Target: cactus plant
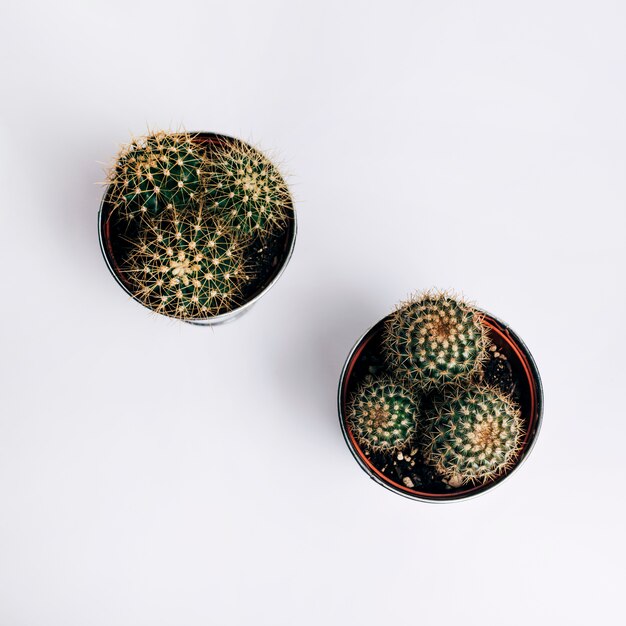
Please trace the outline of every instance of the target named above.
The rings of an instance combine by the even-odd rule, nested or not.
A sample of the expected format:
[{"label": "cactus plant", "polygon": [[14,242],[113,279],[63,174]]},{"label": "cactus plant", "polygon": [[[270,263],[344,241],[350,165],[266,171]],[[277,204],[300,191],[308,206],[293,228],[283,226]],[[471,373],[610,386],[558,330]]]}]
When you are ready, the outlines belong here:
[{"label": "cactus plant", "polygon": [[488,341],[486,329],[482,323],[482,314],[462,300],[445,292],[424,292],[400,307],[390,318],[386,325],[384,341],[387,357],[397,374],[409,384],[414,384],[427,391],[434,388],[440,389],[449,384],[467,380],[479,370],[487,355]]},{"label": "cactus plant", "polygon": [[358,443],[371,451],[389,451],[400,450],[408,444],[416,431],[419,412],[418,402],[409,391],[385,377],[375,379],[371,377],[364,381],[353,395],[348,410],[347,419],[353,434]]},{"label": "cactus plant", "polygon": [[124,268],[136,297],[154,311],[182,319],[202,319],[231,310],[237,305],[245,275],[243,261],[236,240],[228,228],[207,221],[203,216],[202,209],[198,209],[193,215],[178,216],[177,212],[146,224],[138,237],[129,241],[130,249]]},{"label": "cactus plant", "polygon": [[134,139],[119,152],[115,164],[106,175],[108,185],[99,217],[103,253],[120,282],[136,299],[157,312],[177,318],[219,323],[210,319],[231,312],[256,298],[269,287],[288,259],[293,245],[296,230],[282,227],[294,221],[295,215],[286,183],[267,158],[240,140],[216,134],[157,131]]},{"label": "cactus plant", "polygon": [[160,131],[143,137],[136,138],[123,148],[118,155],[116,164],[111,170],[108,177],[111,188],[111,200],[125,217],[132,218],[142,214],[156,216],[165,209],[181,209],[188,206],[197,199],[201,191],[205,157],[189,133],[169,133]]},{"label": "cactus plant", "polygon": [[207,207],[211,208],[243,237],[254,236],[264,236],[281,229],[285,223],[291,204],[291,198],[285,182],[277,169],[267,157],[249,145],[239,140],[213,145],[209,155],[209,163],[205,189]]},{"label": "cactus plant", "polygon": [[469,483],[485,483],[499,476],[513,465],[520,450],[523,431],[520,410],[511,399],[495,388],[484,386],[472,386],[466,389],[451,393],[435,405],[430,417],[424,449],[425,461],[433,466],[451,486],[456,487]]}]

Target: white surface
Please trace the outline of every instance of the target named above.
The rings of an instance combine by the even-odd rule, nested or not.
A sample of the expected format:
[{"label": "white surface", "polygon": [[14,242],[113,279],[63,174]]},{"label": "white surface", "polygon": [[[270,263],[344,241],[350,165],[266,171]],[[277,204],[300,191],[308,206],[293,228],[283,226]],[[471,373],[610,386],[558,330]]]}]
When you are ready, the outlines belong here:
[{"label": "white surface", "polygon": [[[533,1],[364,3],[230,2],[6,2],[0,22],[2,81],[0,140],[1,213],[0,626],[52,626],[490,624],[616,624],[623,618],[624,530],[624,213],[626,193],[626,5],[622,2]],[[546,389],[545,426],[527,465],[497,490],[473,501],[445,506],[415,503],[393,495],[369,480],[353,460],[341,437],[334,403],[338,374],[355,338],[415,288],[455,287],[517,329],[537,359]],[[103,166],[131,132],[181,123],[191,130],[214,130],[250,139],[281,157],[298,201],[300,234],[294,258],[278,285],[244,319],[213,331],[160,319],[129,300],[110,276],[97,248],[96,220]]]}]

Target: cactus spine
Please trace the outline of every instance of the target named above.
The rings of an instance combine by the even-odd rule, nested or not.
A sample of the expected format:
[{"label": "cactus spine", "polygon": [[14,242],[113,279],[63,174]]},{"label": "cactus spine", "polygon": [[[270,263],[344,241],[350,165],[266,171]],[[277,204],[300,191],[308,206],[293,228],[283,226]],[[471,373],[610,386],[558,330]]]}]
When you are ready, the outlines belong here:
[{"label": "cactus spine", "polygon": [[384,341],[388,360],[401,378],[426,390],[442,388],[449,384],[466,381],[478,371],[487,354],[488,341],[485,327],[482,323],[482,315],[475,309],[463,301],[445,293],[425,292],[401,306],[390,318],[386,325]]},{"label": "cactus spine", "polygon": [[416,431],[419,412],[418,403],[406,389],[386,378],[370,379],[363,383],[353,395],[348,410],[347,419],[351,430],[358,443],[371,451],[390,451],[399,450],[408,444]]},{"label": "cactus spine", "polygon": [[520,450],[523,432],[520,411],[513,401],[498,390],[490,387],[471,387],[450,395],[435,406],[427,433],[424,456],[427,462],[433,466],[451,486],[456,487],[469,483],[485,483],[497,477],[513,465]]},{"label": "cactus spine", "polygon": [[205,318],[230,310],[237,304],[245,274],[242,257],[237,244],[229,230],[217,224],[207,224],[199,209],[193,216],[179,217],[175,211],[172,216],[156,220],[144,229],[139,238],[130,241],[131,249],[125,268],[138,298],[151,309],[169,316],[184,319]]},{"label": "cactus spine", "polygon": [[207,207],[211,209],[244,237],[256,235],[263,236],[281,229],[285,224],[288,210],[291,206],[291,198],[286,184],[275,166],[261,152],[238,140],[232,142],[220,144],[212,148],[209,159],[210,163],[205,186]]},{"label": "cactus spine", "polygon": [[184,208],[197,199],[201,191],[205,159],[190,135],[186,133],[168,133],[161,131],[153,134],[135,139],[121,150],[116,163],[109,175],[112,193],[112,201],[125,217],[131,218],[144,214],[156,216],[165,209]]}]

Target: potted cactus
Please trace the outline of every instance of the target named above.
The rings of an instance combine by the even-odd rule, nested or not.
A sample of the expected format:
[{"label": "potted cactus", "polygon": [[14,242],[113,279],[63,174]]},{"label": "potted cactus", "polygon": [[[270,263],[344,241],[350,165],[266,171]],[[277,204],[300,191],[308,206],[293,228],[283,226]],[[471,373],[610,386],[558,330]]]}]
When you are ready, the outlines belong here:
[{"label": "potted cactus", "polygon": [[379,322],[360,339],[350,354],[342,372],[339,389],[339,417],[346,442],[359,464],[375,481],[397,493],[417,500],[450,501],[471,497],[487,490],[504,480],[528,455],[537,436],[542,416],[542,386],[536,366],[526,346],[507,325],[451,293],[429,291],[417,295]]},{"label": "potted cactus", "polygon": [[288,262],[295,242],[296,222],[292,199],[285,181],[274,164],[258,150],[240,140],[216,134],[159,131],[134,139],[120,150],[107,176],[107,186],[99,213],[99,232],[102,251],[109,268],[122,287],[136,300],[155,313],[197,324],[217,324],[238,316],[272,286]]}]

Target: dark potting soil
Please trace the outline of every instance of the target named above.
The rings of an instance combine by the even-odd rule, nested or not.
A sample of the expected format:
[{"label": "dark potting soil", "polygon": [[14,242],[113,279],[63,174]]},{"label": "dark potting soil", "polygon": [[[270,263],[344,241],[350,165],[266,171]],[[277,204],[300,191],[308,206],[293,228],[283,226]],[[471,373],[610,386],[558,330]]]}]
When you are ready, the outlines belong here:
[{"label": "dark potting soil", "polygon": [[246,257],[247,277],[243,288],[241,297],[242,303],[249,301],[268,285],[281,267],[289,248],[291,230],[293,226],[292,221],[282,230],[261,240],[257,239],[252,240],[246,247],[245,252]]},{"label": "dark potting soil", "polygon": [[[442,480],[435,470],[424,462],[421,441],[422,433],[418,432],[409,446],[399,452],[374,452],[361,448],[362,452],[381,473],[393,482],[411,489],[435,494],[442,493],[453,493],[467,488],[452,487]],[[509,351],[497,335],[489,333],[493,343],[488,354],[488,359],[483,368],[482,381],[499,389],[504,393],[510,394],[516,402],[520,402],[520,392],[515,373],[508,355]],[[368,375],[391,374],[383,357],[382,340],[382,322],[380,328],[366,345],[356,362],[350,378],[348,396],[349,398],[358,386]],[[437,397],[437,393],[429,393],[420,397],[420,411],[422,415],[428,413]]]}]

